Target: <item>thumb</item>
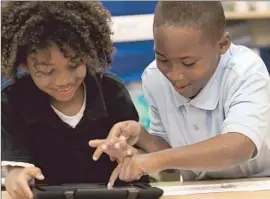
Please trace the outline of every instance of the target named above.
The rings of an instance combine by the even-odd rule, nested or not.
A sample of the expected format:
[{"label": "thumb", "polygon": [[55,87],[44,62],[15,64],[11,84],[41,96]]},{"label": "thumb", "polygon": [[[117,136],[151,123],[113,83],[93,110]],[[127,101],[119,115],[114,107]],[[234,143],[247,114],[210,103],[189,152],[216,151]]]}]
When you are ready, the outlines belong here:
[{"label": "thumb", "polygon": [[29,178],[30,181],[32,178],[36,178],[38,180],[44,180],[45,178],[40,169],[41,168],[35,167],[30,167],[32,168],[27,168],[27,169],[26,173]]}]

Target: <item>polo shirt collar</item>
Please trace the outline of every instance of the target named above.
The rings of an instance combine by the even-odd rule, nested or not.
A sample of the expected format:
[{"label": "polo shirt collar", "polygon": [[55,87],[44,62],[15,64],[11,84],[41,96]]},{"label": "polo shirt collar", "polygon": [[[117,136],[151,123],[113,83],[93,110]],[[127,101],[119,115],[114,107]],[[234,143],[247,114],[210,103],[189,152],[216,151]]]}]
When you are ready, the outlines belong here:
[{"label": "polo shirt collar", "polygon": [[220,59],[217,67],[214,73],[210,79],[204,87],[198,94],[195,98],[192,99],[186,98],[178,93],[173,87],[174,86],[170,85],[174,96],[175,103],[177,107],[178,108],[188,103],[200,109],[209,110],[214,110],[216,107],[218,103],[220,95],[221,83],[223,77],[224,71],[229,60],[231,55],[230,49],[228,49],[226,53],[220,57]]}]

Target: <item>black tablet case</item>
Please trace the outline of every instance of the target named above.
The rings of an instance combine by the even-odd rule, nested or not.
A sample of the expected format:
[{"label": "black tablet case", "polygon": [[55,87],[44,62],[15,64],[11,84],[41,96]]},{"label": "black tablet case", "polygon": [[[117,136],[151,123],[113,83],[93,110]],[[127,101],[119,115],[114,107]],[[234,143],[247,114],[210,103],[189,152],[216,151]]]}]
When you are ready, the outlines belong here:
[{"label": "black tablet case", "polygon": [[98,184],[67,184],[59,186],[37,186],[32,189],[36,199],[156,199],[160,198],[163,194],[163,190],[155,187],[151,187],[150,185],[146,184],[132,184],[125,186],[109,188],[109,190],[106,185]]}]

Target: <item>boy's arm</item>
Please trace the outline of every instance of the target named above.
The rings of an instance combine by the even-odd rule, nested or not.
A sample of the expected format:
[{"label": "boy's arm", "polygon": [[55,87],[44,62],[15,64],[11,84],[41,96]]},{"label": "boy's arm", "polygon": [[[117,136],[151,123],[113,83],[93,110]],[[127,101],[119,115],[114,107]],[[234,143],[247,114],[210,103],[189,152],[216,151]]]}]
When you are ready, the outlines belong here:
[{"label": "boy's arm", "polygon": [[241,164],[250,159],[255,149],[255,146],[251,140],[247,137],[241,133],[228,133],[228,134],[215,137],[202,142],[191,145],[184,147],[174,148],[165,150],[150,154],[149,153],[147,158],[149,162],[155,162],[156,166],[149,172],[158,172],[162,170],[171,169],[191,170],[206,171],[216,171],[225,170],[237,165]]},{"label": "boy's arm", "polygon": [[144,127],[140,128],[142,129],[140,133],[139,139],[135,146],[135,147],[139,147],[137,148],[141,149],[147,153],[151,153],[167,149],[169,149],[172,147],[167,143],[169,142],[164,139],[167,139],[158,135],[153,134],[152,131],[150,134]]},{"label": "boy's arm", "polygon": [[258,74],[253,74],[243,80],[239,79],[232,84],[229,93],[228,98],[224,108],[226,118],[223,124],[222,134],[213,138],[189,146],[170,149],[150,154],[147,154],[148,162],[155,162],[156,166],[151,172],[173,168],[190,170],[211,171],[224,170],[243,163],[253,158],[256,158],[260,151],[262,143],[269,132],[268,133],[269,125],[270,109],[269,78]]}]

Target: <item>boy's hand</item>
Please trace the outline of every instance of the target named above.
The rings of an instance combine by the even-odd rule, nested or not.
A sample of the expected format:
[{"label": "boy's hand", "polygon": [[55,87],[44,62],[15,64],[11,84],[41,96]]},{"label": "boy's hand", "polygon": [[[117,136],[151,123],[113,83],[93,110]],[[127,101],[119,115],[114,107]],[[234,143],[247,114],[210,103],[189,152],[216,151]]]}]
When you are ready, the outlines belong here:
[{"label": "boy's hand", "polygon": [[40,169],[36,167],[23,168],[19,167],[14,167],[16,168],[11,168],[8,172],[5,179],[5,186],[7,191],[11,197],[13,199],[33,199],[33,194],[30,188],[28,183],[33,179],[35,178],[39,180],[44,180],[44,177]]},{"label": "boy's hand", "polygon": [[[94,140],[89,142],[89,146],[95,148],[101,147],[103,153],[104,152],[111,157],[110,158],[112,161],[117,160],[117,162],[121,162],[123,161],[125,157],[135,155],[133,154],[137,154],[138,150],[135,148],[129,145],[128,145],[126,141],[119,138],[110,138],[112,139]],[[93,156],[93,158],[96,162],[97,158],[94,158],[98,156],[97,154],[98,152],[96,151]]]},{"label": "boy's hand", "polygon": [[119,179],[123,181],[130,182],[137,180],[138,180],[144,175],[146,175],[152,172],[155,172],[155,167],[156,167],[152,161],[148,158],[149,154],[138,154],[140,155],[135,155],[131,157],[126,157],[123,162],[119,163],[112,173],[108,184],[108,187],[112,187],[119,176]]},{"label": "boy's hand", "polygon": [[[88,144],[92,147],[97,147],[96,151],[94,153],[93,158],[94,160],[98,160],[104,151],[104,149],[108,148],[107,143],[111,146],[115,145],[115,148],[119,147],[118,144],[120,144],[119,139],[126,142],[127,145],[132,146],[138,142],[141,130],[141,126],[138,122],[134,121],[123,121],[125,122],[120,122],[114,125],[112,129],[111,129],[105,143],[101,145],[101,140],[91,140]],[[129,153],[127,150],[125,153]]]}]

